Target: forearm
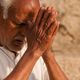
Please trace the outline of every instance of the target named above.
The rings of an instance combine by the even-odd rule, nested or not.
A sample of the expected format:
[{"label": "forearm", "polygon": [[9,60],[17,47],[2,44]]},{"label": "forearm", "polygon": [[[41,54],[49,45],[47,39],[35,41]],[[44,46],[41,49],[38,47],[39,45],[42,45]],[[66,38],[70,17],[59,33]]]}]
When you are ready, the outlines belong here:
[{"label": "forearm", "polygon": [[51,80],[68,80],[64,73],[63,72],[60,68],[55,59],[52,52],[50,51],[48,51],[48,54],[43,55],[43,59],[46,64],[48,71],[50,79]]},{"label": "forearm", "polygon": [[19,62],[15,68],[12,72],[5,80],[28,80],[30,74],[37,60],[38,60],[39,56],[38,56],[35,54],[40,52],[36,51],[38,52],[31,51],[30,52],[26,52],[23,56],[21,60]]}]

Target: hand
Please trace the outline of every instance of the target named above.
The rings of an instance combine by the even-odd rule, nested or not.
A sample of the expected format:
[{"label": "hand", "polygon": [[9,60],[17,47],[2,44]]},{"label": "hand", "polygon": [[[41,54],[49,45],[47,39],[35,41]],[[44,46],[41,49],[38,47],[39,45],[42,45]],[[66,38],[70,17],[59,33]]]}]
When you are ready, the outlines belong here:
[{"label": "hand", "polygon": [[39,12],[34,23],[33,22],[30,28],[28,28],[27,34],[28,48],[29,49],[39,49],[43,54],[44,50],[45,52],[47,48],[48,49],[50,46],[53,39],[53,37],[58,28],[58,21],[56,20],[57,14],[56,16],[56,11],[52,8],[49,7],[45,8],[40,8]]}]

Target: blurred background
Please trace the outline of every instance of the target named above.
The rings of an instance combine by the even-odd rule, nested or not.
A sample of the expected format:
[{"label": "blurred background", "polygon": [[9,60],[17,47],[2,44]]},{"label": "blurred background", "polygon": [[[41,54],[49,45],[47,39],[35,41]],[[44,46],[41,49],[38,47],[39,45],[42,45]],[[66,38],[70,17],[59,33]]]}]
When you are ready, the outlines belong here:
[{"label": "blurred background", "polygon": [[70,80],[80,80],[80,0],[41,0],[45,2],[42,2],[48,4],[46,5],[54,6],[56,9],[59,15],[58,19],[59,19],[61,23],[60,26],[59,30],[52,45],[52,49],[55,54],[56,59],[59,64],[60,65],[62,69],[65,73],[69,79]]}]

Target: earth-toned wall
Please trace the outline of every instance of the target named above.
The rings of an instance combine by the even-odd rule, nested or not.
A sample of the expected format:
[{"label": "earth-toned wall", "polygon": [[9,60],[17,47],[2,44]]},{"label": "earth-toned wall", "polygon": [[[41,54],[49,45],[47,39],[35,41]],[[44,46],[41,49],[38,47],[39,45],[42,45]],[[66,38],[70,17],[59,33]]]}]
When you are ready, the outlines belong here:
[{"label": "earth-toned wall", "polygon": [[55,54],[56,59],[59,64],[64,71],[67,76],[69,79],[70,80],[80,80],[80,0],[44,0],[45,2],[46,3],[51,6],[55,6],[55,7],[59,14],[59,19],[61,23],[60,28],[54,41],[52,45],[52,48]]}]

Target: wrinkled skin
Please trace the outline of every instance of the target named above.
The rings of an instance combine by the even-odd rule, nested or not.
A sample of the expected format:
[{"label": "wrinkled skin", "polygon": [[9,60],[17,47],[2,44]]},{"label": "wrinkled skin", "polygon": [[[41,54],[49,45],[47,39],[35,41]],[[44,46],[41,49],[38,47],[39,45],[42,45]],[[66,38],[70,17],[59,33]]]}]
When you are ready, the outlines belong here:
[{"label": "wrinkled skin", "polygon": [[[57,17],[55,10],[51,8],[47,7],[43,8],[40,8],[40,6],[37,0],[27,0],[21,1],[23,0],[19,0],[15,1],[13,5],[9,8],[8,16],[7,20],[3,20],[4,25],[2,26],[4,27],[0,26],[2,31],[1,32],[2,35],[0,35],[1,36],[3,37],[0,37],[1,44],[10,50],[16,52],[22,49],[22,48],[27,41],[28,43],[28,49],[37,49],[37,48],[41,50],[41,51],[45,51],[50,45],[52,41],[52,39],[58,27],[58,23],[56,19],[56,15]],[[5,34],[7,35],[4,35]]]},{"label": "wrinkled skin", "polygon": [[[27,35],[28,38],[29,48],[33,47],[31,48],[38,48],[42,51],[44,52],[46,49],[50,48],[53,38],[55,34],[58,29],[59,25],[58,21],[56,20],[57,14],[53,8],[46,7],[48,8],[40,8],[39,12],[35,21],[36,22],[32,24],[33,26],[28,29],[30,30],[27,31],[29,35]],[[31,30],[31,34],[30,32]]]},{"label": "wrinkled skin", "polygon": [[[23,48],[23,47],[27,42],[28,44],[28,48],[25,52],[23,56],[18,63],[14,69],[10,74],[10,75],[5,78],[4,80],[28,80],[34,66],[38,59],[42,56],[43,59],[45,63],[49,74],[50,80],[68,80],[56,62],[54,57],[50,49],[51,44],[56,33],[58,29],[59,25],[58,21],[56,19],[57,15],[55,10],[52,8],[48,7],[44,7],[40,8],[40,6],[38,0],[15,0],[14,4],[9,8],[8,14],[8,18],[5,20],[3,19],[3,15],[1,5],[0,8],[0,46],[2,46],[6,48],[15,53]],[[38,55],[35,55],[36,54]]]},{"label": "wrinkled skin", "polygon": [[[26,18],[26,23],[27,23],[27,21],[31,21],[32,20],[33,21],[37,13],[39,8],[38,9],[38,4],[37,0],[36,2],[33,0],[27,1],[29,0],[24,0],[27,2],[25,2],[21,0],[22,1],[18,0],[16,1],[15,1],[13,5],[9,8],[8,14],[8,18],[5,20],[2,18],[3,14],[2,12],[0,15],[1,19],[0,20],[1,21],[0,24],[0,44],[5,47],[12,51],[16,52],[22,49],[22,48],[27,41],[26,40],[26,30],[29,25],[29,24],[26,24],[26,26],[27,27],[23,26],[23,22],[25,19]],[[30,6],[27,5],[28,3],[29,5]],[[1,6],[0,8],[2,9]]]}]

